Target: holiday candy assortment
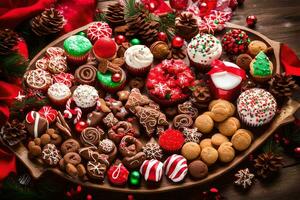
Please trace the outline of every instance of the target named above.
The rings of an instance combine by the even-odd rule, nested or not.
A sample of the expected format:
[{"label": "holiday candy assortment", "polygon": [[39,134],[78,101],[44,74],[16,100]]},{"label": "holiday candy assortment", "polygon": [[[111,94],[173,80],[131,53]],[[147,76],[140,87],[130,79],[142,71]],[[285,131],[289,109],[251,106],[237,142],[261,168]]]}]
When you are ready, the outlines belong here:
[{"label": "holiday candy assortment", "polygon": [[108,183],[114,187],[139,186],[143,182],[159,186],[164,176],[170,183],[181,184],[187,176],[194,180],[204,179],[210,173],[210,169],[232,162],[237,155],[248,149],[257,136],[254,130],[270,123],[281,105],[277,95],[268,86],[274,82],[274,68],[271,59],[272,50],[264,41],[254,40],[241,29],[230,29],[214,34],[224,28],[224,23],[230,19],[230,13],[215,11],[203,18],[199,25],[192,12],[182,12],[175,19],[177,35],[169,41],[164,32],[152,31],[157,25],[143,22],[151,31],[140,32],[141,27],[137,28],[131,21],[142,20],[141,16],[132,16],[128,21],[129,31],[122,31],[121,27],[126,23],[119,16],[113,15],[112,10],[119,10],[122,6],[117,3],[108,7],[108,22],[95,22],[90,24],[86,30],[65,39],[62,46],[55,46],[47,48],[44,54],[24,75],[24,90],[35,90],[45,95],[49,101],[42,107],[37,107],[27,113],[25,118],[20,122],[23,135],[17,142],[12,142],[13,138],[3,137],[5,142],[13,146],[21,142],[27,147],[29,158],[33,161],[38,161],[46,168],[57,168],[73,179],[98,184]]}]

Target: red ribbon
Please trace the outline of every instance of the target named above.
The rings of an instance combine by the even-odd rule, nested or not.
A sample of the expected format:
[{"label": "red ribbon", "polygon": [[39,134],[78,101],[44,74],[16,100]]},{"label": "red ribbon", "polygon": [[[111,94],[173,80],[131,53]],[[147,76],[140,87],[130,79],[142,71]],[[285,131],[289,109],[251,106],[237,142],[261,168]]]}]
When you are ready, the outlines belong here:
[{"label": "red ribbon", "polygon": [[300,76],[300,61],[299,59],[293,50],[289,48],[286,44],[282,44],[281,46],[280,57],[281,63],[283,66],[285,70],[286,75]]},{"label": "red ribbon", "polygon": [[226,72],[239,76],[243,79],[247,78],[246,77],[246,74],[244,70],[240,68],[237,68],[225,65],[224,62],[223,62],[219,60],[215,60],[211,63],[212,69],[207,73],[210,75],[217,73],[226,71]]}]

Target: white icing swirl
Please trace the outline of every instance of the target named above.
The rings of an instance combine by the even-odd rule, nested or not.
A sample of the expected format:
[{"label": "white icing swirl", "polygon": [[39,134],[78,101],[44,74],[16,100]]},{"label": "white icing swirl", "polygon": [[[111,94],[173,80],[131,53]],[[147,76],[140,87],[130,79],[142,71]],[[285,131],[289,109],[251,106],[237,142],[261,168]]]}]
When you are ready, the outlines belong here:
[{"label": "white icing swirl", "polygon": [[152,64],[153,60],[153,55],[148,47],[147,47],[143,45],[135,45],[127,49],[124,55],[126,64],[129,66],[137,69],[147,67]]},{"label": "white icing swirl", "polygon": [[198,34],[198,35],[194,37],[188,45],[187,52],[190,59],[194,62],[203,65],[210,65],[213,60],[219,59],[222,53],[222,47],[221,43],[217,38],[210,34]]}]

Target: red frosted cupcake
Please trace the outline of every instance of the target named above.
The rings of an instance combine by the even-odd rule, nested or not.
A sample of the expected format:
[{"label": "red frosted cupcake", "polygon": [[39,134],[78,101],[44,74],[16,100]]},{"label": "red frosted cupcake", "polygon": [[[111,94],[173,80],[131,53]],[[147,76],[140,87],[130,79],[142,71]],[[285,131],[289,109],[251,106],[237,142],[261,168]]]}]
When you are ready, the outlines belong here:
[{"label": "red frosted cupcake", "polygon": [[151,69],[148,75],[146,85],[149,95],[153,100],[162,105],[170,106],[182,102],[188,98],[190,94],[189,87],[191,87],[195,79],[194,75],[190,68],[185,64],[183,60],[175,60],[165,60],[161,63]]},{"label": "red frosted cupcake", "polygon": [[105,37],[101,38],[99,38],[96,42],[93,47],[93,52],[95,56],[99,62],[104,59],[111,60],[114,58],[115,58],[117,51],[117,45],[113,39]]},{"label": "red frosted cupcake", "polygon": [[158,143],[163,150],[170,153],[174,153],[178,151],[182,148],[182,146],[184,143],[185,139],[183,133],[177,130],[173,129],[168,129],[168,130],[161,132]]}]

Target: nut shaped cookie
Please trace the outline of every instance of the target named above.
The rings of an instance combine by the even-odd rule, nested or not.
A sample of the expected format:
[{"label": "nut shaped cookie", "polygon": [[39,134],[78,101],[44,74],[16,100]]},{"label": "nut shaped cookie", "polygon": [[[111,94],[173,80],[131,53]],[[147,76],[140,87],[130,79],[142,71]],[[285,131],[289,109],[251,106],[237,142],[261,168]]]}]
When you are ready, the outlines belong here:
[{"label": "nut shaped cookie", "polygon": [[194,125],[199,131],[203,133],[207,133],[211,132],[212,128],[213,130],[214,123],[211,117],[207,115],[201,115],[197,117],[195,121]]},{"label": "nut shaped cookie", "polygon": [[248,130],[244,129],[240,129],[235,132],[236,133],[232,136],[231,140],[231,144],[232,142],[234,148],[239,151],[243,151],[247,149],[251,144],[252,140],[252,133]]},{"label": "nut shaped cookie", "polygon": [[235,155],[235,151],[233,147],[232,148],[232,143],[228,142],[224,142],[226,143],[221,144],[219,148],[218,149],[218,157],[220,161],[226,163],[230,162],[234,159]]},{"label": "nut shaped cookie", "polygon": [[207,165],[211,165],[215,163],[218,159],[218,152],[215,148],[211,147],[205,147],[201,152],[201,157],[202,161],[204,161]]}]

